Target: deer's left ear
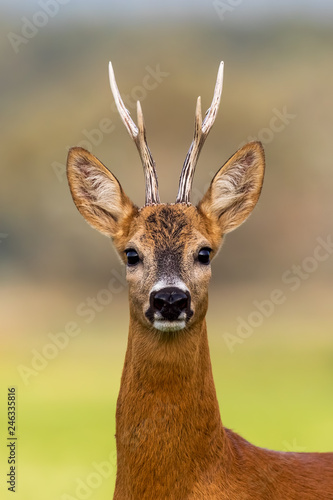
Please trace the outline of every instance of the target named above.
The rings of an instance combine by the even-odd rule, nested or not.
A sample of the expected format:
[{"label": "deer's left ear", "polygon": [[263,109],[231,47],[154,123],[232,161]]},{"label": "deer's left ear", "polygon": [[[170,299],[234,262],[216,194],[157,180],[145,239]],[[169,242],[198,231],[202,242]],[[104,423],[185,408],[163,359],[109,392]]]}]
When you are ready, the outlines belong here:
[{"label": "deer's left ear", "polygon": [[246,220],[255,206],[259,198],[263,182],[265,163],[263,147],[260,142],[252,142],[247,144],[237,151],[221,168],[214,177],[208,190],[199,204],[197,208],[207,216],[216,220],[221,229],[223,235],[235,229]]}]

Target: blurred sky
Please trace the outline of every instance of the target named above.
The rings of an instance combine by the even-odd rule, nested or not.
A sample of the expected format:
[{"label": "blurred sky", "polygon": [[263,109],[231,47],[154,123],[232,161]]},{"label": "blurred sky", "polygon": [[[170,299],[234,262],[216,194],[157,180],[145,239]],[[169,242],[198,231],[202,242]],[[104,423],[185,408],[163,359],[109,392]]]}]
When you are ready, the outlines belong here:
[{"label": "blurred sky", "polygon": [[[329,17],[333,15],[333,2],[329,0],[273,0],[213,0],[208,2],[201,0],[170,0],[166,2],[154,2],[150,0],[129,0],[125,2],[110,0],[69,0],[66,4],[66,10],[75,12],[76,16],[84,16],[90,13],[97,17],[102,17],[107,12],[112,12],[112,16],[138,20],[142,18],[146,19],[150,17],[164,16],[188,18],[195,17],[203,17],[208,18],[215,15],[218,8],[221,10],[224,6],[227,14],[236,8],[238,14],[232,22],[244,22],[258,20],[267,17],[282,18],[294,15],[320,19],[324,21],[330,21]],[[36,10],[44,0],[18,0],[14,1],[0,0],[0,6],[8,11],[24,13]]]}]

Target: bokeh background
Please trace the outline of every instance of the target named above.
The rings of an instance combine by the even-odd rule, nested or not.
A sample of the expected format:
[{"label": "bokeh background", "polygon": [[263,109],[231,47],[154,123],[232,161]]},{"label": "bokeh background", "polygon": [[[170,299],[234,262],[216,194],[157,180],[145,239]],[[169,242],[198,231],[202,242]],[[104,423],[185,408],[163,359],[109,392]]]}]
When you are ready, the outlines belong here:
[{"label": "bokeh background", "polygon": [[[90,228],[74,208],[64,173],[68,147],[80,144],[89,149],[111,169],[133,200],[141,206],[144,199],[143,175],[137,152],[115,110],[108,82],[107,63],[112,59],[120,89],[135,117],[133,104],[138,97],[142,102],[150,147],[157,164],[162,201],[175,201],[180,170],[192,138],[196,97],[201,94],[204,109],[210,105],[219,61],[225,61],[225,78],[221,109],[200,158],[194,182],[193,201],[199,201],[215,172],[244,142],[256,138],[263,142],[268,165],[262,196],[251,219],[227,239],[213,266],[208,324],[213,366],[223,422],[259,446],[288,451],[328,451],[333,449],[333,296],[332,214],[333,204],[332,136],[333,102],[333,4],[328,1],[180,1],[156,2],[140,1],[18,0],[12,3],[0,1],[1,109],[0,256],[1,261],[0,436],[0,497],[9,496],[4,478],[8,471],[6,400],[7,387],[17,387],[17,498],[27,500],[111,499],[115,475],[114,414],[127,338],[128,318],[127,294],[123,269],[109,241]],[[280,303],[272,303],[276,289],[280,290]]]}]

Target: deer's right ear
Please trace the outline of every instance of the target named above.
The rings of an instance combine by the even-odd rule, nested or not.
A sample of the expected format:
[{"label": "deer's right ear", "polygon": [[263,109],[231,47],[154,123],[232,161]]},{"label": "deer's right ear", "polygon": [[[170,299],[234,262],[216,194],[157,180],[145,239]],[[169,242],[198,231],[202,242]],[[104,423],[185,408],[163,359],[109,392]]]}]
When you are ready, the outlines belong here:
[{"label": "deer's right ear", "polygon": [[208,190],[199,204],[198,207],[205,215],[216,220],[223,235],[235,229],[246,220],[255,206],[259,198],[262,186],[264,173],[265,163],[263,147],[260,142],[252,142],[247,144],[237,151],[215,175]]},{"label": "deer's right ear", "polygon": [[122,229],[121,224],[125,218],[135,214],[138,209],[131,201],[124,192],[119,182],[103,164],[94,156],[83,148],[76,147],[69,150],[67,162],[67,175],[71,193],[75,204],[81,214],[91,226],[108,236],[114,237]]}]

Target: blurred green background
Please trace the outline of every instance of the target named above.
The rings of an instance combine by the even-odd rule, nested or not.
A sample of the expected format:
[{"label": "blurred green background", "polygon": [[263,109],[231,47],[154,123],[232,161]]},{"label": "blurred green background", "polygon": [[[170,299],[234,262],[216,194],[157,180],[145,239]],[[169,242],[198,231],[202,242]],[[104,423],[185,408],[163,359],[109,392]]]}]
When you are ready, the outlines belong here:
[{"label": "blurred green background", "polygon": [[[73,207],[64,172],[68,147],[80,144],[89,149],[109,167],[135,202],[142,205],[144,197],[143,177],[137,152],[115,111],[108,81],[107,64],[112,59],[119,86],[131,112],[136,98],[142,101],[149,143],[157,165],[162,201],[175,200],[181,167],[192,138],[196,96],[201,95],[204,109],[210,105],[219,61],[225,61],[225,81],[220,112],[200,158],[194,182],[193,201],[199,200],[219,166],[243,143],[256,137],[264,142],[267,170],[261,201],[249,221],[228,238],[213,265],[208,326],[216,385],[224,424],[259,446],[290,451],[333,451],[333,388],[332,285],[333,278],[332,231],[333,186],[332,157],[333,81],[333,10],[330,2],[192,1],[160,3],[47,0],[9,3],[0,1],[1,106],[0,261],[1,336],[0,361],[0,498],[7,498],[6,397],[8,387],[16,385],[18,431],[17,498],[27,500],[112,499],[115,468],[114,414],[127,338],[128,318],[127,293],[121,265],[109,241],[92,230]],[[280,290],[280,303],[272,303],[275,289]],[[88,304],[94,304],[94,313],[87,314]],[[112,278],[113,292],[105,292]]]}]

